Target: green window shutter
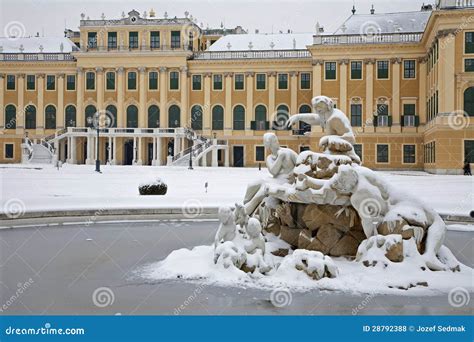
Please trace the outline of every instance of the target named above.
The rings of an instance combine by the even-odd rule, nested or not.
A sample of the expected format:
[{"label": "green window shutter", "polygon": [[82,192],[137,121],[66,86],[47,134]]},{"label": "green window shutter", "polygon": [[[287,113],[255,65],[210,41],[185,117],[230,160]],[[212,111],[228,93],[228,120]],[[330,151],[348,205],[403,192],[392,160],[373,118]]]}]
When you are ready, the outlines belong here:
[{"label": "green window shutter", "polygon": [[392,117],[390,114],[388,117],[388,125],[389,127],[392,126]]},{"label": "green window shutter", "polygon": [[376,127],[377,127],[378,123],[377,120],[377,116],[373,116],[373,126]]},{"label": "green window shutter", "polygon": [[270,122],[269,121],[265,121],[265,129],[268,130],[269,130],[270,124]]},{"label": "green window shutter", "polygon": [[255,121],[251,121],[251,130],[256,130],[256,122]]},{"label": "green window shutter", "polygon": [[418,127],[419,125],[419,117],[417,114],[415,117],[415,126]]},{"label": "green window shutter", "polygon": [[[400,123],[403,128],[404,125],[404,117],[406,116],[402,115],[401,118],[401,122]],[[390,121],[389,122],[390,124]]]}]

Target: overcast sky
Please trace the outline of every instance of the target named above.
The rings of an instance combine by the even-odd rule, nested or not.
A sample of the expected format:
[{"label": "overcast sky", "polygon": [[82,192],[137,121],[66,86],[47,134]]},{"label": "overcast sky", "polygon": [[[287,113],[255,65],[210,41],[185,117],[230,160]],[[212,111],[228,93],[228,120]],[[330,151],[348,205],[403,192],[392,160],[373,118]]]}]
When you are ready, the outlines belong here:
[{"label": "overcast sky", "polygon": [[[186,10],[206,26],[215,27],[220,27],[221,22],[227,27],[234,27],[240,25],[252,32],[259,28],[259,32],[277,33],[281,30],[285,32],[290,28],[294,32],[314,32],[316,21],[324,26],[327,32],[333,32],[350,14],[354,0],[215,0],[175,0],[171,1],[93,0],[0,0],[0,36],[5,36],[5,28],[11,26],[11,22],[20,22],[25,28],[25,35],[33,35],[37,32],[46,36],[61,36],[65,27],[77,30],[81,12],[93,19],[100,19],[102,12],[109,19],[120,18],[122,11],[126,13],[133,9],[137,10],[142,13],[153,8],[159,17],[163,17],[165,10],[171,18],[175,16],[183,17]],[[356,0],[355,5],[358,13],[369,13],[372,3],[377,13],[381,13],[420,10],[422,3],[429,3],[434,1],[424,0]]]}]

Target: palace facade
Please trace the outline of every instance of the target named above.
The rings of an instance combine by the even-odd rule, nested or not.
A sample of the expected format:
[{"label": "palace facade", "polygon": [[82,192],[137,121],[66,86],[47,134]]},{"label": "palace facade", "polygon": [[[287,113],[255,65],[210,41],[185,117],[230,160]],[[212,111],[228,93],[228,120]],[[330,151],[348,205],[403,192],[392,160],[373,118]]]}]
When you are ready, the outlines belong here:
[{"label": "palace facade", "polygon": [[[233,29],[203,29],[187,12],[184,18],[156,18],[153,12],[141,14],[134,10],[118,19],[90,19],[82,15],[79,31],[66,30],[64,38],[24,37],[0,38],[0,163],[57,161],[92,164],[98,156],[102,163],[152,165],[186,165],[191,157],[195,164],[211,166],[256,166],[266,160],[261,136],[268,131],[276,132],[281,144],[297,151],[308,149],[317,150],[322,128],[301,124],[288,129],[284,124],[290,114],[311,112],[311,98],[318,95],[328,95],[350,119],[358,142],[355,148],[365,166],[375,169],[398,170],[423,170],[434,173],[460,174],[465,159],[474,164],[474,2],[466,0],[440,0],[436,7],[424,6],[420,11],[378,14],[373,9],[367,14],[354,13],[334,32],[326,32],[318,24],[314,33],[303,34],[287,33],[271,34],[249,33],[240,27]],[[97,141],[97,120],[100,128]]]}]

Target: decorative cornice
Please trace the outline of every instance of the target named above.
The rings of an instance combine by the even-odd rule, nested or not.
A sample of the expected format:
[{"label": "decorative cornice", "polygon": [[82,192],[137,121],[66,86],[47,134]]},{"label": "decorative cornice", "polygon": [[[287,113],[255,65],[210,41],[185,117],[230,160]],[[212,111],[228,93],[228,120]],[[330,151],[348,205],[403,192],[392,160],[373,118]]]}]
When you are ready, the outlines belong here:
[{"label": "decorative cornice", "polygon": [[400,64],[402,60],[400,57],[395,57],[397,58],[391,58],[390,61],[392,64]]},{"label": "decorative cornice", "polygon": [[178,69],[182,72],[187,72],[188,71],[188,67],[184,66],[183,66]]},{"label": "decorative cornice", "polygon": [[4,73],[0,73],[0,79],[5,78],[5,74]]},{"label": "decorative cornice", "polygon": [[159,67],[159,72],[161,72],[162,73],[167,71],[167,68],[165,67]]},{"label": "decorative cornice", "polygon": [[19,73],[17,76],[20,78],[24,78],[27,76],[23,73]]},{"label": "decorative cornice", "polygon": [[252,72],[249,71],[245,72],[245,75],[249,77],[253,77],[255,73],[256,72]]},{"label": "decorative cornice", "polygon": [[124,73],[125,70],[124,67],[117,67],[116,70],[117,73]]},{"label": "decorative cornice", "polygon": [[64,73],[60,73],[59,75],[58,73],[58,77],[64,79],[65,78],[65,74]]},{"label": "decorative cornice", "polygon": [[368,65],[373,64],[375,64],[375,59],[371,58],[368,58],[363,60],[364,64]]},{"label": "decorative cornice", "polygon": [[314,66],[318,65],[322,65],[324,62],[323,60],[319,59],[315,60],[312,60],[312,65]]},{"label": "decorative cornice", "polygon": [[77,67],[76,69],[77,73],[82,73],[84,71],[82,67]]},{"label": "decorative cornice", "polygon": [[44,73],[41,73],[37,74],[37,77],[40,79],[44,79],[45,78],[45,74]]},{"label": "decorative cornice", "polygon": [[103,70],[103,67],[96,67],[95,70],[98,74],[99,73],[103,72],[104,68]]},{"label": "decorative cornice", "polygon": [[233,77],[234,73],[232,72],[225,72],[224,75],[226,77]]},{"label": "decorative cornice", "polygon": [[455,36],[457,34],[458,30],[459,29],[441,29],[443,30],[439,30],[436,35],[436,38],[443,38],[451,35]]},{"label": "decorative cornice", "polygon": [[427,62],[428,58],[427,56],[422,56],[424,57],[418,57],[417,59],[418,63],[423,64]]},{"label": "decorative cornice", "polygon": [[204,73],[204,77],[211,77],[212,75],[213,74],[209,72],[205,72],[207,73]]},{"label": "decorative cornice", "polygon": [[341,65],[347,65],[349,63],[349,59],[342,59],[338,61],[338,64]]},{"label": "decorative cornice", "polygon": [[292,71],[288,73],[291,75],[289,76],[294,77],[298,75],[298,72],[296,71]]},{"label": "decorative cornice", "polygon": [[276,71],[274,71],[266,73],[269,75],[267,76],[274,77],[278,74],[277,73]]},{"label": "decorative cornice", "polygon": [[147,67],[138,67],[138,71],[141,73],[145,73],[147,69],[145,68]]}]

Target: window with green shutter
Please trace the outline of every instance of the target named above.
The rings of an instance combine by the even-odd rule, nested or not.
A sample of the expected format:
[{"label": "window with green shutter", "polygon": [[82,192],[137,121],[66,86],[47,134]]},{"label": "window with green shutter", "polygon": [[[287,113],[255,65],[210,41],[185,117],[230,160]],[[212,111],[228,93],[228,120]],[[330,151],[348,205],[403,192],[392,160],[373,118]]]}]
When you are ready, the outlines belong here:
[{"label": "window with green shutter", "polygon": [[35,75],[27,75],[26,80],[27,78],[26,82],[27,90],[35,90],[36,84],[36,79]]},{"label": "window with green shutter", "polygon": [[311,74],[309,73],[301,73],[300,76],[300,88],[304,90],[311,89]]},{"label": "window with green shutter", "polygon": [[149,89],[150,90],[158,90],[158,72],[154,71],[148,73]]},{"label": "window with green shutter", "polygon": [[256,77],[256,89],[259,90],[265,90],[266,88],[266,74],[257,74]]},{"label": "window with green shutter", "polygon": [[377,163],[388,163],[389,161],[389,145],[387,144],[380,144],[378,145],[377,146]]},{"label": "window with green shutter", "polygon": [[278,89],[283,90],[289,89],[288,88],[288,74],[278,74]]},{"label": "window with green shutter", "polygon": [[160,32],[158,31],[151,31],[150,34],[150,46],[153,50],[154,49],[160,48]]},{"label": "window with green shutter", "polygon": [[67,75],[66,80],[66,89],[69,91],[74,91],[76,87],[76,79],[75,75]]},{"label": "window with green shutter", "polygon": [[474,59],[465,59],[464,62],[464,71],[467,72],[474,72]]},{"label": "window with green shutter", "polygon": [[56,77],[53,75],[47,75],[46,80],[46,89],[50,91],[54,91],[55,89],[55,83]]},{"label": "window with green shutter", "polygon": [[139,47],[138,36],[138,32],[129,32],[129,48],[131,49],[135,49]]},{"label": "window with green shutter", "polygon": [[135,72],[129,72],[128,74],[127,89],[130,90],[136,90],[137,88],[137,73]]},{"label": "window with green shutter", "polygon": [[337,63],[335,62],[325,62],[325,79],[328,80],[335,80],[337,75],[336,73]]},{"label": "window with green shutter", "polygon": [[169,79],[170,84],[170,90],[179,90],[179,73],[175,71],[173,71],[169,73],[170,81]]},{"label": "window with green shutter", "polygon": [[15,75],[7,75],[6,78],[6,84],[7,82],[6,89],[9,90],[15,90],[16,88],[16,79]]},{"label": "window with green shutter", "polygon": [[192,78],[192,90],[193,90],[197,91],[202,90],[202,76],[200,75],[193,75]]},{"label": "window with green shutter", "polygon": [[465,53],[474,53],[474,32],[466,32],[465,35]]},{"label": "window with green shutter", "polygon": [[416,163],[416,149],[415,145],[403,145],[403,162],[406,163]]},{"label": "window with green shutter", "polygon": [[377,78],[380,79],[388,79],[389,77],[389,61],[377,61]]},{"label": "window with green shutter", "polygon": [[351,64],[351,79],[355,80],[359,80],[362,79],[362,62],[360,61],[352,61]]},{"label": "window with green shutter", "polygon": [[234,79],[234,86],[235,90],[244,90],[244,74],[235,74]]},{"label": "window with green shutter", "polygon": [[115,90],[115,72],[107,72],[106,75],[106,89],[109,90]]},{"label": "window with green shutter", "polygon": [[259,162],[261,162],[265,161],[265,150],[264,146],[255,146],[255,160]]},{"label": "window with green shutter", "polygon": [[220,74],[215,74],[217,75],[213,75],[213,89],[216,90],[222,90],[223,88],[223,82],[222,75]]},{"label": "window with green shutter", "polygon": [[95,90],[95,73],[93,72],[87,72],[86,75],[86,90]]}]

